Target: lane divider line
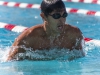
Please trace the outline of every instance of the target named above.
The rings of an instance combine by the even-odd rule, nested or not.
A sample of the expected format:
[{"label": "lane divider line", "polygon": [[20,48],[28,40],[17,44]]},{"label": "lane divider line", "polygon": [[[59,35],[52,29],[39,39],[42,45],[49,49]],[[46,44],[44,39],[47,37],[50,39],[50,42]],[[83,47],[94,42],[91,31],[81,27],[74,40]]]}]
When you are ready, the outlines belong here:
[{"label": "lane divider line", "polygon": [[70,8],[66,8],[66,11],[69,13],[73,13],[82,14],[95,16],[100,16],[100,11],[94,11],[90,10],[80,9]]},{"label": "lane divider line", "polygon": [[[25,8],[29,8],[40,9],[40,5],[38,4],[33,4],[23,3],[9,2],[0,1],[0,5],[2,5],[10,7],[14,7]],[[68,8],[66,8],[66,10],[68,13],[72,13],[83,14],[87,15],[100,16],[100,11],[95,11],[82,9]]]},{"label": "lane divider line", "polygon": [[12,24],[8,24],[6,23],[0,22],[0,28],[4,28],[13,32],[17,32],[18,33],[22,32],[27,29],[29,28],[27,27],[21,26]]},{"label": "lane divider line", "polygon": [[39,4],[33,4],[23,3],[11,2],[0,1],[0,5],[4,6],[13,7],[26,8],[38,8],[39,10],[40,6]]},{"label": "lane divider line", "polygon": [[65,2],[71,2],[80,3],[78,2],[82,3],[86,3],[95,4],[100,4],[100,0],[62,0]]}]

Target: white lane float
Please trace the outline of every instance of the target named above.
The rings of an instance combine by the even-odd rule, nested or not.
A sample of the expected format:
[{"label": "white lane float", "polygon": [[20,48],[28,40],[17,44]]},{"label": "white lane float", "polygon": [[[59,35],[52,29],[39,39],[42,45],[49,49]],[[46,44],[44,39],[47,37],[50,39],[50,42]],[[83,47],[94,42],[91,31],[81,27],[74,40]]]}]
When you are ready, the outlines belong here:
[{"label": "white lane float", "polygon": [[[24,31],[29,28],[27,27],[21,26],[12,24],[8,24],[6,23],[0,22],[0,28],[3,28],[9,30],[13,32],[15,32],[19,33]],[[100,46],[100,40],[99,40],[88,38],[85,37],[84,40],[85,40],[85,44],[88,45]]]},{"label": "white lane float", "polygon": [[[39,9],[40,9],[40,4],[32,4],[24,3],[10,2],[0,1],[0,5],[4,6],[13,7],[26,8]],[[99,16],[100,16],[100,11],[95,11],[82,9],[70,8],[66,8],[66,11],[69,13],[75,13],[88,15]],[[73,1],[74,1],[75,0],[73,0]],[[87,0],[87,1],[88,1],[89,0]]]}]

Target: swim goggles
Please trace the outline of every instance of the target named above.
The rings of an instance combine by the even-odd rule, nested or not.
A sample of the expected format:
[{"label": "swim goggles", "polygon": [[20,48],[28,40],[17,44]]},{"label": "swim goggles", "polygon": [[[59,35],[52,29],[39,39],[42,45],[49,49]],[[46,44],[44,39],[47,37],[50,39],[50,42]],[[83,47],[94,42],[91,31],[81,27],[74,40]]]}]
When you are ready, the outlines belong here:
[{"label": "swim goggles", "polygon": [[60,13],[55,13],[51,15],[51,14],[48,15],[52,16],[54,19],[58,19],[62,17],[64,18],[68,16],[68,13],[66,12],[64,12],[62,16]]}]

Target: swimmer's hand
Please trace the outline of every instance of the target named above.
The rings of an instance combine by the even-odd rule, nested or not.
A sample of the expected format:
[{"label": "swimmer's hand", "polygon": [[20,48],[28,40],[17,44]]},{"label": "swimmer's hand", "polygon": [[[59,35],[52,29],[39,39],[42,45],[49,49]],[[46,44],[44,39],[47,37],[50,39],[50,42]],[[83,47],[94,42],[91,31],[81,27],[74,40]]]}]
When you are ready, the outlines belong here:
[{"label": "swimmer's hand", "polygon": [[14,58],[10,56],[8,56],[6,60],[7,62],[12,60]]}]

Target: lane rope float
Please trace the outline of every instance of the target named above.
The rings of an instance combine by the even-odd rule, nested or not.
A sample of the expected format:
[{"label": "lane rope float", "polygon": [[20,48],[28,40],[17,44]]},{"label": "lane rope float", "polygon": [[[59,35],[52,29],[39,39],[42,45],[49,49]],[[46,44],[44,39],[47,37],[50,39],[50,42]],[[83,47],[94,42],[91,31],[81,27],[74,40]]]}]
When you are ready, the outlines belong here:
[{"label": "lane rope float", "polygon": [[96,4],[100,4],[100,0],[62,0],[65,2],[70,2],[81,3],[85,3]]},{"label": "lane rope float", "polygon": [[[22,3],[10,2],[0,1],[0,5],[8,6],[9,7],[13,7],[26,8],[39,9],[40,9],[40,5],[38,4],[34,4]],[[68,13],[72,13],[83,14],[87,15],[100,16],[100,11],[95,11],[82,9],[68,8],[66,8],[66,10]]]},{"label": "lane rope float", "polygon": [[24,31],[25,30],[29,28],[27,27],[21,26],[12,24],[8,24],[6,23],[0,22],[0,28],[4,28],[11,31],[19,33]]}]

